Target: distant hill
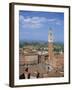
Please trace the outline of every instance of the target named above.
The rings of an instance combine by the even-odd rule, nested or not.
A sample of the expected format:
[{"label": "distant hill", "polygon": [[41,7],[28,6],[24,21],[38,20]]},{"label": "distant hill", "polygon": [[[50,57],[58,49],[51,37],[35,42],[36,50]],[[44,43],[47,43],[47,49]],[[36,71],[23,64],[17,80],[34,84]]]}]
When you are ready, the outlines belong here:
[{"label": "distant hill", "polygon": [[[23,40],[19,42],[19,46],[22,47],[29,45],[41,47],[47,47],[48,45],[48,41],[44,41],[38,40],[40,41],[28,40],[23,41]],[[59,46],[64,46],[64,43],[62,42],[54,42],[54,45]]]}]

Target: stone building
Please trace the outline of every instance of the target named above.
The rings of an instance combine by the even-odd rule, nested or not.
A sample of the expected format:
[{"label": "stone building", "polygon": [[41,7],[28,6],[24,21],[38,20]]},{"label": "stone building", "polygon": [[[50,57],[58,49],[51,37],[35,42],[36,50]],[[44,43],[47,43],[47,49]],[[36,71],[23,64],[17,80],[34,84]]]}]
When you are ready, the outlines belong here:
[{"label": "stone building", "polygon": [[24,53],[24,51],[22,50],[20,50],[19,59],[19,68],[20,66],[19,70],[20,76],[23,72],[24,74],[24,72],[27,67],[28,69],[30,65],[33,65],[38,64],[38,55],[35,53],[29,52],[31,53]]}]

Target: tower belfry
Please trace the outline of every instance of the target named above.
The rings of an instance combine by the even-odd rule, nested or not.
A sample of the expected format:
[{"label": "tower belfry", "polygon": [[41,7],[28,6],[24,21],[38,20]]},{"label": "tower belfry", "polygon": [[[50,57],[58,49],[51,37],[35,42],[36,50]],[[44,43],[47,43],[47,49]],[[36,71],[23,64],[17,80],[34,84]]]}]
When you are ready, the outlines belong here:
[{"label": "tower belfry", "polygon": [[49,59],[48,57],[49,64],[51,64],[52,65],[54,53],[53,52],[53,44],[54,40],[53,33],[52,29],[50,28],[48,32],[48,53]]},{"label": "tower belfry", "polygon": [[53,33],[51,28],[50,27],[48,34],[48,43],[53,43],[54,38],[53,37]]}]

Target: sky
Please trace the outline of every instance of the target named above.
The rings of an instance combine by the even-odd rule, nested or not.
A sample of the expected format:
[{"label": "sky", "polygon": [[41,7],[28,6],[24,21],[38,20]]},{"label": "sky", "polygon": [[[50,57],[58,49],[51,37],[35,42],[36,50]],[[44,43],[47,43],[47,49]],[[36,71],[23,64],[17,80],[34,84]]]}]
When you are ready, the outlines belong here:
[{"label": "sky", "polygon": [[28,11],[20,10],[19,13],[19,38],[20,42],[22,39],[23,41],[26,40],[41,41],[48,41],[48,34],[49,28],[51,28],[54,35],[54,41],[57,42],[64,42],[64,13],[54,12],[47,12],[33,11]]}]

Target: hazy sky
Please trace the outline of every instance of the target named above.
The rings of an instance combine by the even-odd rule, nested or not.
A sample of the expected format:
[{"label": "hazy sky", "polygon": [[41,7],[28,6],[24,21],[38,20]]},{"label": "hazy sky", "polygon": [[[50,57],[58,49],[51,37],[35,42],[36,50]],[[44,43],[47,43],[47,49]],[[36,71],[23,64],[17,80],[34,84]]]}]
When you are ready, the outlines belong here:
[{"label": "hazy sky", "polygon": [[64,13],[52,12],[47,12],[33,11],[19,11],[19,34],[20,40],[35,40],[48,41],[48,32],[49,28],[51,28],[53,32],[55,40],[55,41],[64,42]]}]

